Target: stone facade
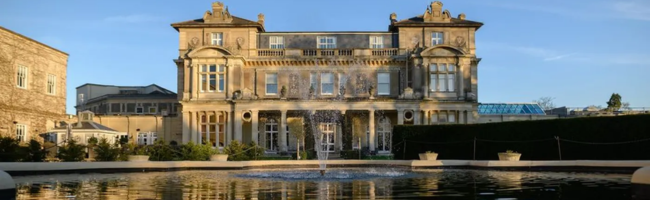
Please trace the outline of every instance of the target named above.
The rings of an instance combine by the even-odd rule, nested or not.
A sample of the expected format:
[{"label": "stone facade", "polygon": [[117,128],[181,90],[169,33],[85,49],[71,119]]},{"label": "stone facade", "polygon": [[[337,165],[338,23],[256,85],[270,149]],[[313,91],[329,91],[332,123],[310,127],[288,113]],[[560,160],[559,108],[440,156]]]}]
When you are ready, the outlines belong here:
[{"label": "stone facade", "polygon": [[323,148],[334,152],[351,148],[364,148],[377,153],[390,153],[392,144],[390,140],[392,126],[398,124],[430,124],[430,117],[445,117],[444,123],[478,123],[477,102],[478,88],[477,67],[480,60],[475,54],[475,32],[484,24],[465,19],[464,13],[453,19],[448,10],[442,11],[442,2],[433,2],[422,15],[399,21],[396,14],[391,14],[389,31],[383,32],[266,32],[264,26],[264,15],[260,14],[256,22],[234,16],[217,1],[203,18],[171,24],[179,33],[179,57],[175,60],[178,71],[178,99],[182,105],[182,142],[207,143],[219,148],[233,140],[261,143],[271,153],[293,151],[305,139],[292,133],[305,130],[288,130],[287,122],[297,119],[304,119],[307,113],[319,115],[333,115],[337,117],[317,120],[318,129],[329,142],[323,142]]},{"label": "stone facade", "polygon": [[68,54],[0,26],[0,92],[0,134],[7,136],[14,136],[21,135],[22,142],[27,142],[31,139],[42,140],[38,135],[53,129],[58,122],[65,119],[66,101],[66,77]]},{"label": "stone facade", "polygon": [[163,139],[168,142],[174,141],[181,142],[181,119],[177,112],[180,106],[177,99],[177,94],[155,84],[144,86],[120,86],[92,84],[88,83],[76,88],[77,98],[77,105],[74,107],[79,111],[85,110],[92,111],[94,115],[93,121],[107,127],[115,130],[128,136],[130,142],[138,144],[150,144],[157,139]]}]

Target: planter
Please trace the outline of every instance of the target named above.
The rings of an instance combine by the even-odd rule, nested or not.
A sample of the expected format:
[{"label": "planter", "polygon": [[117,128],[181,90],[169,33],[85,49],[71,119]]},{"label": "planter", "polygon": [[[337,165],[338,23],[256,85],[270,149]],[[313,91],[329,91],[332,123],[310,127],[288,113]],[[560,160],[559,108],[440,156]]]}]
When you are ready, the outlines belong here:
[{"label": "planter", "polygon": [[436,153],[420,153],[419,156],[420,160],[426,160],[430,161],[437,160],[437,158],[438,154]]},{"label": "planter", "polygon": [[521,153],[498,153],[499,159],[501,161],[519,161],[521,156]]},{"label": "planter", "polygon": [[128,157],[128,161],[131,162],[140,162],[149,161],[149,156],[147,155],[129,155]]},{"label": "planter", "polygon": [[211,155],[210,157],[210,161],[227,161],[228,155],[226,154],[217,154],[215,155]]}]

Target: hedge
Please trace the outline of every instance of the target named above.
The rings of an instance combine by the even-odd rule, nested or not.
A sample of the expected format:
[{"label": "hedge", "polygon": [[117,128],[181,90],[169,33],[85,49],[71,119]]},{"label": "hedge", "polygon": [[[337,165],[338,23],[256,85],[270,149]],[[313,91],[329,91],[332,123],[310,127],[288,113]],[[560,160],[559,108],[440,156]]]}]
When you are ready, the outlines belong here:
[{"label": "hedge", "polygon": [[[393,132],[393,152],[396,159],[418,159],[418,154],[428,151],[433,151],[439,153],[438,159],[487,160],[498,160],[497,153],[512,150],[523,154],[521,160],[559,160],[561,155],[561,160],[650,160],[650,119],[650,115],[631,115],[629,116],[578,118],[534,121],[524,121],[497,123],[461,125],[405,125],[395,126]],[[559,150],[557,136],[559,139]]]}]

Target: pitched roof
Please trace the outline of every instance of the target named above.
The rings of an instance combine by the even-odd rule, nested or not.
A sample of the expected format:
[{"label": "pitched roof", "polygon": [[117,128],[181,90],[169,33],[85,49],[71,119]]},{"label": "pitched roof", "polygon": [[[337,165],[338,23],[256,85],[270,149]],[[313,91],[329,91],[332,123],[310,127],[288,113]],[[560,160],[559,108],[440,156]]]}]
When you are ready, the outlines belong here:
[{"label": "pitched roof", "polygon": [[[98,123],[85,121],[83,122],[79,122],[70,124],[70,128],[73,130],[100,130],[118,132],[115,130],[100,124]],[[64,130],[68,129],[64,126],[63,127],[59,127],[53,129],[55,130]],[[81,127],[76,126],[78,125],[76,124],[81,123]]]},{"label": "pitched roof", "polygon": [[227,23],[205,23],[204,19],[203,18],[174,23],[170,25],[173,27],[178,31],[179,28],[205,27],[254,27],[258,28],[259,31],[264,32],[265,32],[263,25],[257,22],[234,16],[232,16],[233,20],[231,22]]},{"label": "pitched roof", "polygon": [[451,17],[450,22],[425,22],[422,14],[418,16],[398,21],[391,24],[389,29],[392,30],[396,27],[424,27],[422,26],[431,27],[474,27],[478,30],[484,23],[468,20],[463,20],[456,18]]}]

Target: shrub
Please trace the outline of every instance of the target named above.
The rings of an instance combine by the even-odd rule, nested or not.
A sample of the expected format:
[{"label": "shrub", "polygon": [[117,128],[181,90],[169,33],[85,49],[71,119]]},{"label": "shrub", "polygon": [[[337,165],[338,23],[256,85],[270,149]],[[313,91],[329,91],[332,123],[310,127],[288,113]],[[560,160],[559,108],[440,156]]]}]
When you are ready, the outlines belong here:
[{"label": "shrub", "polygon": [[79,144],[78,145],[76,140],[72,139],[70,139],[67,144],[61,147],[60,146],[58,157],[63,161],[67,162],[76,161],[80,161],[84,160],[85,153],[84,148],[85,150],[85,146]]},{"label": "shrub", "polygon": [[23,147],[23,151],[26,155],[25,154],[25,159],[22,161],[29,162],[43,162],[47,154],[47,150],[43,149],[41,145],[38,141],[32,139],[27,147]]},{"label": "shrub", "polygon": [[209,160],[209,159],[212,154],[212,148],[210,145],[206,145],[194,144],[193,142],[189,142],[189,143],[182,145],[180,149],[181,149],[181,159],[183,160],[198,161],[204,161]]},{"label": "shrub", "polygon": [[159,139],[153,145],[149,146],[149,156],[150,156],[149,160],[152,161],[171,161],[176,160],[178,159],[175,152],[174,146],[165,144],[165,142],[164,141]]},{"label": "shrub", "polygon": [[117,146],[117,144],[113,145],[109,144],[106,138],[101,138],[98,144],[94,147],[95,155],[95,160],[98,161],[115,161],[119,158],[120,150]]},{"label": "shrub", "polygon": [[234,161],[243,161],[250,160],[247,154],[245,154],[244,150],[246,150],[246,145],[239,142],[235,140],[232,140],[229,145],[224,148],[224,152],[229,155],[227,160]]},{"label": "shrub", "polygon": [[97,138],[93,136],[89,138],[87,142],[88,146],[94,147],[95,146],[98,144],[98,138]]},{"label": "shrub", "polygon": [[20,151],[19,141],[17,139],[10,137],[1,137],[0,135],[0,162],[16,162],[20,160],[21,156],[18,152]]},{"label": "shrub", "polygon": [[247,149],[250,149],[245,153],[248,158],[247,160],[257,160],[263,156],[265,148],[258,145],[253,141],[250,142]]}]

